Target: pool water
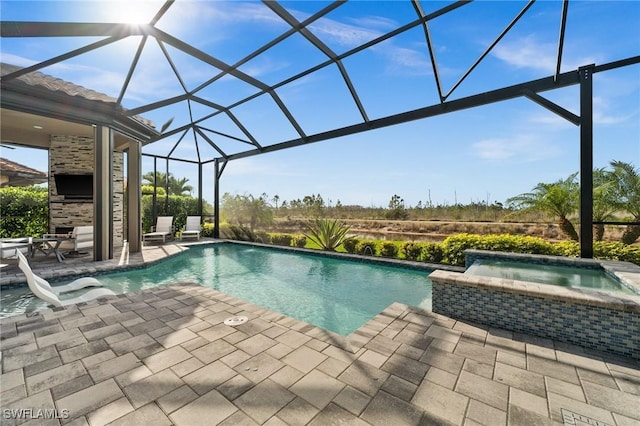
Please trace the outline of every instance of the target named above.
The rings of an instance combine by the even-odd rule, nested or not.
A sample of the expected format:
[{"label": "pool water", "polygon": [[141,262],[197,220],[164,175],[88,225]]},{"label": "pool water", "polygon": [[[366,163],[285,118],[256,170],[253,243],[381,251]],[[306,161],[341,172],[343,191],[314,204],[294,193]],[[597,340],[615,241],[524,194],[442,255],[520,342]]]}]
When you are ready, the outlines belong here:
[{"label": "pool water", "polygon": [[[346,336],[354,331],[394,302],[399,302],[431,310],[431,283],[427,277],[430,271],[409,269],[333,258],[230,243],[192,247],[187,251],[147,268],[96,276],[99,280],[116,293],[127,293],[164,284],[189,281],[194,282],[269,309]],[[27,287],[3,291],[1,295],[1,316],[45,308],[46,304],[32,296]]]},{"label": "pool water", "polygon": [[571,288],[577,288],[637,295],[637,294],[620,282],[606,274],[604,270],[600,269],[572,267],[561,265],[549,265],[490,259],[481,259],[474,262],[470,267],[466,269],[465,274],[479,275],[484,276],[555,285]]}]

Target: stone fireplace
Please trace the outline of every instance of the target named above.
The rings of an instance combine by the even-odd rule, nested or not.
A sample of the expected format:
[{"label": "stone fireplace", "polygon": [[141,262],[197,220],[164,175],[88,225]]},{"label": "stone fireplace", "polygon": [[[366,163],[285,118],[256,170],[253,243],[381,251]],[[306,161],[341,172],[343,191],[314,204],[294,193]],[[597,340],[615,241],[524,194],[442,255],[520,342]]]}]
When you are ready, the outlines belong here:
[{"label": "stone fireplace", "polygon": [[[94,141],[93,137],[52,135],[49,156],[49,232],[54,233],[62,228],[72,228],[76,226],[93,225],[94,208],[92,199],[75,199],[67,197],[58,193],[55,178],[56,174],[83,175],[91,175],[94,171]],[[113,156],[113,242],[114,246],[122,246],[124,238],[124,185],[123,152],[114,151]]]}]

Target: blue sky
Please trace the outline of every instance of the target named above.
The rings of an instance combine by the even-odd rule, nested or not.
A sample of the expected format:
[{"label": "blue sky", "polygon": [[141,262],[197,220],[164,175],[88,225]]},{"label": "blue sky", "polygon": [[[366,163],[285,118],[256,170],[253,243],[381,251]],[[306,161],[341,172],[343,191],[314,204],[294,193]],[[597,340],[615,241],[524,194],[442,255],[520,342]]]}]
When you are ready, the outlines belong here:
[{"label": "blue sky", "polygon": [[[434,204],[479,201],[496,202],[529,190],[539,182],[552,182],[579,170],[579,128],[526,99],[518,99],[230,162],[221,178],[221,192],[278,195],[281,201],[320,193],[326,201],[385,207],[394,193],[400,195],[409,206],[431,199]],[[437,89],[422,29],[416,28],[343,60],[345,67],[371,120],[438,103]],[[256,2],[176,1],[157,27],[231,65],[290,28],[267,7]],[[559,1],[538,1],[451,96],[450,100],[554,74],[561,6]],[[574,70],[583,65],[604,63],[640,54],[640,1],[571,1],[561,71]],[[594,75],[594,166],[605,167],[612,159],[640,164],[640,65]],[[448,91],[525,4],[517,1],[480,1],[429,22],[444,92]],[[362,119],[336,67],[328,67],[276,90],[307,135],[357,123]],[[409,1],[355,1],[344,4],[310,26],[310,30],[338,55],[416,18]],[[4,1],[0,1],[2,20],[113,22],[148,21],[163,2],[122,2],[118,5],[95,1]],[[41,71],[117,98],[139,38],[130,38]],[[240,67],[241,71],[270,85],[326,60],[326,56],[298,34]],[[156,42],[148,42],[122,103],[131,108],[183,93]],[[263,146],[297,137],[297,133],[267,95],[233,109],[236,115]],[[1,61],[26,66],[98,40],[94,39],[34,39],[2,39]],[[225,107],[256,92],[256,88],[228,75],[198,94]],[[217,74],[218,70],[169,47],[168,51],[190,90]],[[186,103],[142,114],[160,126],[174,116],[171,129],[188,122]],[[20,149],[2,149],[2,156],[45,171],[47,154]],[[577,86],[542,94],[578,115],[579,90]],[[330,4],[326,2],[288,1],[281,4],[300,21]],[[234,136],[244,136],[230,120],[218,115],[204,123],[207,127]],[[171,161],[170,172],[196,185],[196,168]],[[147,153],[165,154],[178,140],[177,135],[144,148]],[[217,136],[220,147],[231,152],[252,148]],[[175,151],[186,158],[196,159],[194,145],[184,140]],[[204,197],[212,200],[212,167],[206,167]],[[427,14],[448,3],[422,2]],[[202,143],[200,153],[210,159],[216,152]],[[191,110],[197,118],[208,112],[196,103]],[[151,160],[143,160],[145,171],[152,170]]]}]

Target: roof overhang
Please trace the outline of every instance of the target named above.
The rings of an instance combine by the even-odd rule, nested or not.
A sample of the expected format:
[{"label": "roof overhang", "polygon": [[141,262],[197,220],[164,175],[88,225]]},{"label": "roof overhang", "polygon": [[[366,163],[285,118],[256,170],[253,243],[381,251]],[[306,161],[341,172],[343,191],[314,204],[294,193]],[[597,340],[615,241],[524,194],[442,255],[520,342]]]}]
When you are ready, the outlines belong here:
[{"label": "roof overhang", "polygon": [[[147,122],[139,118],[127,115],[125,110],[114,102],[87,98],[80,95],[71,95],[61,90],[25,83],[19,78],[1,82],[0,117],[2,125],[2,142],[34,147],[47,148],[49,144],[49,134],[64,134],[82,136],[93,136],[94,126],[106,126],[114,130],[116,147],[124,150],[130,140],[139,141],[144,145],[159,135],[158,131]],[[43,128],[37,130],[34,125]]]}]

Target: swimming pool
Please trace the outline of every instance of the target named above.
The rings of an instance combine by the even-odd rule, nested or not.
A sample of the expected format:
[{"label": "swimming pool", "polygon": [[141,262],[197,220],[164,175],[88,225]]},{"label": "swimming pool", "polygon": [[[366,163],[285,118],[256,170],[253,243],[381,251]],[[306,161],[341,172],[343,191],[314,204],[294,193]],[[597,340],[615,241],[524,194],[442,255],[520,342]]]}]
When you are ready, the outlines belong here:
[{"label": "swimming pool", "polygon": [[498,259],[477,259],[470,267],[466,269],[465,274],[469,274],[545,284],[555,285],[570,288],[576,288],[612,292],[621,294],[636,295],[638,294],[616,279],[609,276],[603,269],[574,267],[563,265],[529,263]]},{"label": "swimming pool", "polygon": [[[147,268],[108,274],[97,276],[104,285],[117,293],[127,293],[159,285],[187,281],[194,282],[269,309],[346,336],[354,331],[395,301],[427,309],[431,309],[431,283],[427,277],[430,270],[417,270],[317,255],[229,243],[212,245],[193,246],[187,251]],[[1,291],[1,316],[32,311],[45,308],[46,304],[33,297],[26,287]]]}]

